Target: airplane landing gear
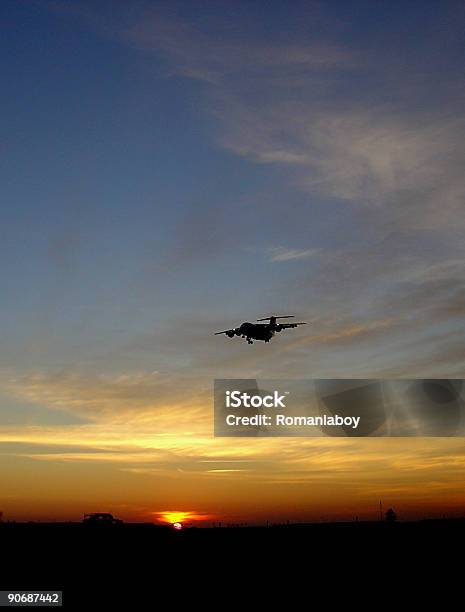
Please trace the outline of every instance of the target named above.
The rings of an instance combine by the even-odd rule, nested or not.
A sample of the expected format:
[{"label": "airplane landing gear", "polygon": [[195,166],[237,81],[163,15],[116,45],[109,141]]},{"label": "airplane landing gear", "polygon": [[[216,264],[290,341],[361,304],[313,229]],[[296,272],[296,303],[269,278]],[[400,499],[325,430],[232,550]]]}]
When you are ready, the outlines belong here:
[{"label": "airplane landing gear", "polygon": [[253,344],[253,341],[249,338],[247,338],[247,343],[249,344]]}]

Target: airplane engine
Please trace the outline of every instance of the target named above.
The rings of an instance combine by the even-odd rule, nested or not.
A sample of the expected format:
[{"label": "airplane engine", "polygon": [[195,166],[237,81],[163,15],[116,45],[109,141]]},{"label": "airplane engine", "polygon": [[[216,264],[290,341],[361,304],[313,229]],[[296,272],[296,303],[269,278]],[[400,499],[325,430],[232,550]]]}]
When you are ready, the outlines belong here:
[{"label": "airplane engine", "polygon": [[235,332],[233,331],[229,331],[231,332],[226,332],[226,334],[229,338],[233,338],[235,334]]}]

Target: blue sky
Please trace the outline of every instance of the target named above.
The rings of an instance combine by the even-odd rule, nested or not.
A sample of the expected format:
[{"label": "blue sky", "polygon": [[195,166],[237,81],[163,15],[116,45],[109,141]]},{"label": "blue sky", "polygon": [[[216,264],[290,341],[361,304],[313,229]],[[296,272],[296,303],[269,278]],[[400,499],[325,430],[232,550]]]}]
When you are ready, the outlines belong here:
[{"label": "blue sky", "polygon": [[[457,217],[462,213],[463,92],[460,86],[463,66],[463,14],[458,3],[329,3],[269,3],[266,10],[257,4],[130,3],[6,2],[2,8],[7,26],[2,42],[2,63],[7,86],[2,117],[5,152],[2,174],[4,201],[4,330],[8,351],[3,361],[31,366],[97,365],[107,347],[116,352],[135,337],[184,324],[198,328],[200,337],[215,328],[283,309],[311,319],[340,319],[343,325],[398,314],[397,292],[404,301],[412,286],[401,274],[452,260],[459,272],[463,250]],[[218,341],[209,348],[216,360]]]},{"label": "blue sky", "polygon": [[[464,10],[461,2],[216,2],[4,2],[0,8],[4,24],[0,57],[3,79],[1,124],[3,151],[0,173],[2,192],[1,404],[4,424],[10,440],[27,434],[11,431],[12,423],[56,425],[62,444],[74,427],[78,439],[88,421],[110,431],[152,418],[155,433],[159,415],[181,405],[207,429],[211,386],[214,377],[464,376],[464,195]],[[213,336],[213,332],[273,313],[293,314],[313,323],[262,347]]]}]

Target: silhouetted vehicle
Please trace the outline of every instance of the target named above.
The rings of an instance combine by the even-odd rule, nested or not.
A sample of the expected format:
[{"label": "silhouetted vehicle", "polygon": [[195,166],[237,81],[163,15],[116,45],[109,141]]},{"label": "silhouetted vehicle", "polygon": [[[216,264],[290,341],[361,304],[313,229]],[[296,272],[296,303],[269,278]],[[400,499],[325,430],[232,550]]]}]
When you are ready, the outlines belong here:
[{"label": "silhouetted vehicle", "polygon": [[277,319],[288,318],[293,318],[293,314],[288,316],[272,316],[256,320],[259,321],[269,321],[269,323],[256,323],[244,322],[239,327],[214,333],[217,335],[224,334],[231,338],[235,336],[240,336],[247,339],[248,344],[253,344],[253,340],[260,340],[265,342],[269,342],[272,339],[276,332],[280,332],[285,329],[294,328],[300,325],[306,324],[305,322],[291,323],[277,323]]},{"label": "silhouetted vehicle", "polygon": [[111,513],[94,513],[90,514],[85,514],[83,519],[83,523],[89,525],[115,525],[122,524],[123,521],[114,517]]}]

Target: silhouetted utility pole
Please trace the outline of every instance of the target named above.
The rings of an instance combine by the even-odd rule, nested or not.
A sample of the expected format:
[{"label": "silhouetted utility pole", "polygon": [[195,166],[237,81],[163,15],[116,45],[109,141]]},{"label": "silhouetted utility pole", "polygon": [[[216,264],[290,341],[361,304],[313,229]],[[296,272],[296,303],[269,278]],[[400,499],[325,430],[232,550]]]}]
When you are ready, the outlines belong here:
[{"label": "silhouetted utility pole", "polygon": [[382,502],[380,499],[379,505],[380,521],[383,521],[383,515],[382,506]]}]

